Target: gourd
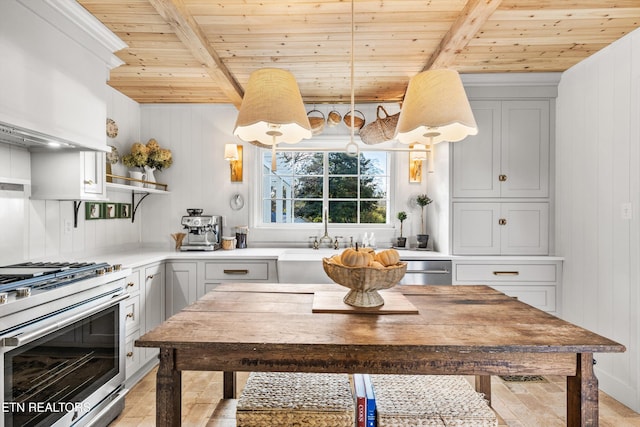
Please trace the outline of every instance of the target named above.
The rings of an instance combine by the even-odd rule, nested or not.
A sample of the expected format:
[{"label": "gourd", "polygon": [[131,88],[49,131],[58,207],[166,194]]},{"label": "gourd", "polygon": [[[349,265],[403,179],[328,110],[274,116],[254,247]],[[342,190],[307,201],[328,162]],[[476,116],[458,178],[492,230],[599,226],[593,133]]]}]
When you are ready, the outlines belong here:
[{"label": "gourd", "polygon": [[335,254],[337,255],[333,255],[330,259],[331,262],[338,265],[342,265],[341,256],[340,254]]},{"label": "gourd", "polygon": [[388,249],[380,252],[375,255],[375,261],[377,261],[385,267],[395,265],[400,262],[400,258],[399,254],[396,250],[392,249]]},{"label": "gourd", "polygon": [[385,267],[384,265],[377,261],[373,261],[370,266],[370,267],[378,269],[384,269]]},{"label": "gourd", "polygon": [[360,250],[356,247],[355,249],[348,248],[343,251],[341,255],[341,261],[343,265],[351,267],[366,267],[370,265],[373,260],[373,257],[370,253]]}]

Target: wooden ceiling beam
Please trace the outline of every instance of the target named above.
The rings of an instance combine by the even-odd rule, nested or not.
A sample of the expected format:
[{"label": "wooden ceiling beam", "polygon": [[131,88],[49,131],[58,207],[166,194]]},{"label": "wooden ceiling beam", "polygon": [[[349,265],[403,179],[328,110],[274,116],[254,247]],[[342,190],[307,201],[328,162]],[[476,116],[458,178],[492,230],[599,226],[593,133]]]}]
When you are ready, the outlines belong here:
[{"label": "wooden ceiling beam", "polygon": [[502,0],[469,0],[458,17],[440,43],[427,62],[422,71],[434,68],[447,68],[453,64],[457,54],[465,48],[479,30],[497,9]]},{"label": "wooden ceiling beam", "polygon": [[244,93],[243,89],[222,61],[217,53],[212,47],[194,19],[185,6],[182,0],[148,0],[156,10],[174,30],[177,36],[184,44],[198,61],[202,64],[206,71],[234,105],[239,109]]}]

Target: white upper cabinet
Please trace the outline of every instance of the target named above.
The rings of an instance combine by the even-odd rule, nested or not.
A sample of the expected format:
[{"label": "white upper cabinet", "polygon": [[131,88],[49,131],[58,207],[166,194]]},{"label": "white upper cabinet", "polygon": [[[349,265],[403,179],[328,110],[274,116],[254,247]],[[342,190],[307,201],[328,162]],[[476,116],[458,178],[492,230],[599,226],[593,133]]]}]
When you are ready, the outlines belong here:
[{"label": "white upper cabinet", "polygon": [[32,172],[31,181],[32,186],[31,197],[35,199],[66,200],[106,200],[105,153],[101,152],[74,152],[70,151],[57,153],[43,152],[31,152],[31,168]]},{"label": "white upper cabinet", "polygon": [[453,197],[503,198],[540,197],[549,197],[550,111],[549,100],[477,100],[470,102],[479,128],[478,135],[468,137],[463,141],[452,144],[453,162]]}]

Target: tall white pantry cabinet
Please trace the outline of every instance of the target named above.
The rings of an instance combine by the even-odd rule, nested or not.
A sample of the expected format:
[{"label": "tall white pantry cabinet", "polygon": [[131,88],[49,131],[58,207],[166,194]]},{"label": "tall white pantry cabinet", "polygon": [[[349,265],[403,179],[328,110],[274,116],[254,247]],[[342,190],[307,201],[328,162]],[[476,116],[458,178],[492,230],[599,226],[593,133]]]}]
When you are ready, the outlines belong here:
[{"label": "tall white pantry cabinet", "polygon": [[553,252],[553,151],[555,100],[557,93],[557,80],[537,87],[533,85],[523,86],[473,87],[468,90],[470,101],[479,130],[478,134],[450,145],[451,242],[452,252],[455,256],[453,266],[453,282],[457,285],[485,284],[549,313],[561,315],[562,258],[550,256]]},{"label": "tall white pantry cabinet", "polygon": [[549,255],[550,184],[551,112],[550,99],[524,99],[520,100],[472,100],[471,104],[479,129],[479,134],[452,145],[452,179],[453,253],[457,255]]}]

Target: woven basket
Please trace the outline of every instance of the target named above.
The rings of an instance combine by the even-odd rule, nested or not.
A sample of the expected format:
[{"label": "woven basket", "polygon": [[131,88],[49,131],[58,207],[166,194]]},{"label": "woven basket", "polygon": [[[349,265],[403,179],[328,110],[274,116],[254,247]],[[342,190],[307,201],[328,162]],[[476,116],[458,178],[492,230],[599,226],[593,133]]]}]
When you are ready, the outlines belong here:
[{"label": "woven basket", "polygon": [[335,263],[329,258],[323,258],[323,268],[326,274],[335,282],[352,290],[344,297],[343,301],[347,304],[358,307],[376,307],[384,304],[384,300],[377,291],[378,290],[391,288],[401,281],[406,272],[407,266],[407,262],[399,262],[398,264],[381,269],[370,267],[350,267]]},{"label": "woven basket", "polygon": [[348,375],[344,374],[296,373],[285,373],[279,372],[269,373],[255,372],[250,374],[237,405],[236,415],[237,427],[292,427],[296,426],[323,427],[353,427],[355,423],[355,407]]},{"label": "woven basket", "polygon": [[327,124],[329,127],[333,127],[337,125],[341,122],[342,118],[341,114],[335,110],[332,110],[328,115],[327,120]]},{"label": "woven basket", "polygon": [[455,375],[436,376],[430,375],[370,375],[376,398],[376,403],[378,427],[450,426],[467,427],[493,427],[498,426],[497,418],[481,394],[477,393],[463,376]]},{"label": "woven basket", "polygon": [[[382,105],[377,106],[377,119],[373,122],[365,126],[360,132],[361,139],[364,143],[369,145],[381,143],[393,139],[395,135],[395,130],[399,119],[400,113],[390,116]],[[381,116],[381,110],[384,114],[384,117]]]},{"label": "woven basket", "polygon": [[[365,124],[365,117],[362,112],[358,110],[354,110],[354,132],[358,134]],[[343,120],[349,129],[351,126],[351,111],[350,113],[345,114]],[[358,117],[358,113],[360,116],[362,117]]]},{"label": "woven basket", "polygon": [[325,124],[325,117],[323,113],[316,109],[308,111],[307,115],[311,127],[312,135],[319,135],[323,131]]}]

